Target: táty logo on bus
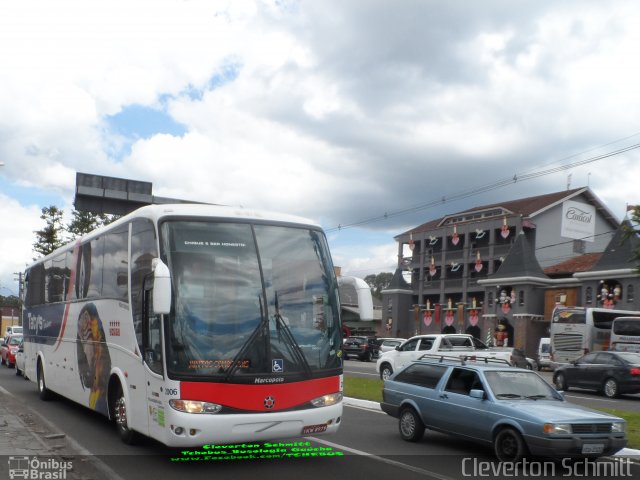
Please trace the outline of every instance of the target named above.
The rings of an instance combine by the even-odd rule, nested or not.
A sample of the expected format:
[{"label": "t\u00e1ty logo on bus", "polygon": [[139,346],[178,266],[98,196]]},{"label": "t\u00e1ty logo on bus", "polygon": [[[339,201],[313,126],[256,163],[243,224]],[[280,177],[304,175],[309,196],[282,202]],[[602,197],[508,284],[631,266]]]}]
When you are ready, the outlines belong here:
[{"label": "t\u00e1ty logo on bus", "polygon": [[67,480],[67,471],[72,470],[72,461],[65,461],[55,458],[43,458],[23,456],[9,456],[8,460],[9,472],[9,478],[12,479],[20,478],[34,480]]}]

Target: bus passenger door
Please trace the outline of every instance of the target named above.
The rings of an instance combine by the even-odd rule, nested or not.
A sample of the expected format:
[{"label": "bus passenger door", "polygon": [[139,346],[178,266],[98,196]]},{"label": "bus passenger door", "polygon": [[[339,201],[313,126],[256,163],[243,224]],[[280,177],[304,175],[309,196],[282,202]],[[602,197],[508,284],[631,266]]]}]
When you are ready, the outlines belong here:
[{"label": "bus passenger door", "polygon": [[[143,334],[143,343],[144,349],[143,353],[146,385],[147,417],[150,437],[164,441],[165,433],[165,410],[168,406],[165,401],[164,388],[164,362],[162,328],[162,315],[153,312],[153,289],[145,287],[144,295]],[[150,286],[152,282],[144,282]]]}]

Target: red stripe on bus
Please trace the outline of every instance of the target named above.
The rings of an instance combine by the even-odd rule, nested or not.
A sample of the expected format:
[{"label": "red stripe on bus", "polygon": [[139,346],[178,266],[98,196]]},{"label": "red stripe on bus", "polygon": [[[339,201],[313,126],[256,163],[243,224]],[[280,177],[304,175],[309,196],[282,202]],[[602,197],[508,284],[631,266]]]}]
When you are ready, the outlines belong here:
[{"label": "red stripe on bus", "polygon": [[[181,399],[205,401],[243,410],[258,411],[273,411],[293,408],[304,404],[315,398],[328,394],[339,392],[340,378],[337,376],[291,383],[271,384],[239,384],[196,382],[180,382]],[[267,397],[271,397],[275,401],[272,408],[267,408],[266,404],[271,406],[272,402],[266,402]]]}]

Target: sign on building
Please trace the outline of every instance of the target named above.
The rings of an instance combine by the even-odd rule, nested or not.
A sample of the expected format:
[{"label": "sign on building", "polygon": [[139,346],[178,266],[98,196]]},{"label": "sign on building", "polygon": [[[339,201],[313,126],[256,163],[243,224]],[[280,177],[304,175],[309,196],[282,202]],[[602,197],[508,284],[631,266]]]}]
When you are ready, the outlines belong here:
[{"label": "sign on building", "polygon": [[568,200],[563,203],[561,231],[561,236],[576,239],[592,242],[594,241],[596,214],[596,210],[594,206],[587,204]]}]

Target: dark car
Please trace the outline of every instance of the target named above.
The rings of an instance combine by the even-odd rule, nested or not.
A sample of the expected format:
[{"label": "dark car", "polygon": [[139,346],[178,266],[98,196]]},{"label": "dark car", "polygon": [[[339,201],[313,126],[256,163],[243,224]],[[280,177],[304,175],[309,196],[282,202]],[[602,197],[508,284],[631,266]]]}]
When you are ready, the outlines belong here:
[{"label": "dark car", "polygon": [[362,361],[368,361],[379,356],[379,344],[375,337],[356,336],[352,336],[346,338],[343,344],[343,352],[344,360],[352,356],[357,357]]},{"label": "dark car", "polygon": [[572,387],[588,389],[603,392],[606,397],[613,398],[623,393],[640,393],[640,354],[628,352],[603,352],[588,353],[572,363],[560,366],[556,369],[553,379],[556,388],[560,390],[567,390]]}]

